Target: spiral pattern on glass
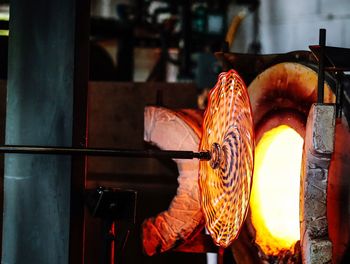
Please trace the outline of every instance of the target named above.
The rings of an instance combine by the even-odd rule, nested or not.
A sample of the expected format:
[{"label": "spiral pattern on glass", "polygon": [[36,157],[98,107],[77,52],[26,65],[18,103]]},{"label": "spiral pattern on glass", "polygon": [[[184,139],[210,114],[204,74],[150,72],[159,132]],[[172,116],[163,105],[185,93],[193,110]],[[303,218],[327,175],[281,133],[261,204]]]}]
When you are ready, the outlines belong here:
[{"label": "spiral pattern on glass", "polygon": [[233,69],[225,73],[221,73],[217,83],[210,93],[209,98],[208,105],[204,115],[203,130],[203,134],[200,146],[200,150],[210,150],[212,154],[212,159],[210,162],[206,161],[200,161],[199,176],[199,182],[201,193],[201,205],[205,216],[206,226],[211,236],[216,244],[223,247],[229,246],[235,239],[238,235],[247,213],[249,205],[249,200],[252,183],[252,179],[254,162],[254,139],[253,124],[251,108],[246,86],[241,78]]}]

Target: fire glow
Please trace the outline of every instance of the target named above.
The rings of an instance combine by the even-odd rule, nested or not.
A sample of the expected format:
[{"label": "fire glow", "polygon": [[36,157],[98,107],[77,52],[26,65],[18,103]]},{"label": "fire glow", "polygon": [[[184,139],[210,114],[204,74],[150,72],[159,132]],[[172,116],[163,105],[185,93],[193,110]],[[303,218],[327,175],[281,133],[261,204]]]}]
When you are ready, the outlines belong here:
[{"label": "fire glow", "polygon": [[299,213],[299,202],[300,174],[303,143],[303,138],[293,129],[286,125],[282,125],[265,132],[257,145],[255,152],[255,165],[251,198],[250,202],[252,223],[256,231],[256,236],[255,241],[266,255],[275,255],[284,250],[289,250],[293,252],[293,248],[295,244],[300,238]]}]

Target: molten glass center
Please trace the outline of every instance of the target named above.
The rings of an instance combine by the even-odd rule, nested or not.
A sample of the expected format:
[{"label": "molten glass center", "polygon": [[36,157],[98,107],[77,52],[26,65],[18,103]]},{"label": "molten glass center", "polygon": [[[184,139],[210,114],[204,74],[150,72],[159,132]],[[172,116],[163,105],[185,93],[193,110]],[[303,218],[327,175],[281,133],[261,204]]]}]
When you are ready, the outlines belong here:
[{"label": "molten glass center", "polygon": [[256,242],[267,255],[276,255],[283,250],[288,250],[293,251],[294,244],[300,239],[299,218],[299,202],[300,174],[303,142],[303,138],[293,129],[284,124],[265,133],[257,145],[255,152],[255,165],[251,198],[250,203],[251,208],[252,222],[256,231]]}]

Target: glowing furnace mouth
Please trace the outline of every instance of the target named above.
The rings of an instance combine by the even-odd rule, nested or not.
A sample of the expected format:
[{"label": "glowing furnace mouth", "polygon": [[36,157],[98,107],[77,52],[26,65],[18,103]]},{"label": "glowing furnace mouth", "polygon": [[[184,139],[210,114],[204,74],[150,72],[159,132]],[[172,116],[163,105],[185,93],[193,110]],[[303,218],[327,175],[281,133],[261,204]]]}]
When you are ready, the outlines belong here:
[{"label": "glowing furnace mouth", "polygon": [[260,140],[256,148],[255,159],[255,172],[254,170],[252,193],[250,203],[251,208],[252,222],[256,232],[256,242],[267,255],[276,255],[283,250],[288,250],[292,251],[295,244],[300,238],[299,209],[300,174],[303,143],[303,138],[293,129],[285,125],[281,125],[266,132]]}]

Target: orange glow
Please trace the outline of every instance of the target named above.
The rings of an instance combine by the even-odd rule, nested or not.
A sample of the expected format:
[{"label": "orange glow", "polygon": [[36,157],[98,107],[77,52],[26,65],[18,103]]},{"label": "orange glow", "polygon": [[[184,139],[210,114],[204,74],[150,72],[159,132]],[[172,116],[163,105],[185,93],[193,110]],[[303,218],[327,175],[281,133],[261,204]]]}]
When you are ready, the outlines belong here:
[{"label": "orange glow", "polygon": [[276,255],[282,250],[288,250],[292,251],[295,244],[300,238],[299,215],[299,202],[300,174],[303,142],[303,138],[293,129],[285,125],[280,126],[272,129],[264,134],[256,147],[255,156],[255,162],[252,192],[250,201],[252,222],[256,231],[256,242],[267,255]]},{"label": "orange glow", "polygon": [[203,126],[203,135],[201,139],[200,150],[210,150],[212,158],[210,162],[206,161],[200,161],[199,172],[199,184],[201,192],[201,205],[204,213],[207,229],[216,244],[222,247],[228,247],[237,237],[243,223],[246,218],[249,207],[249,200],[252,180],[254,160],[254,143],[253,122],[249,98],[245,84],[238,74],[231,69],[229,72],[220,74],[219,79],[215,87],[211,90],[208,102],[208,106],[204,115]]}]

